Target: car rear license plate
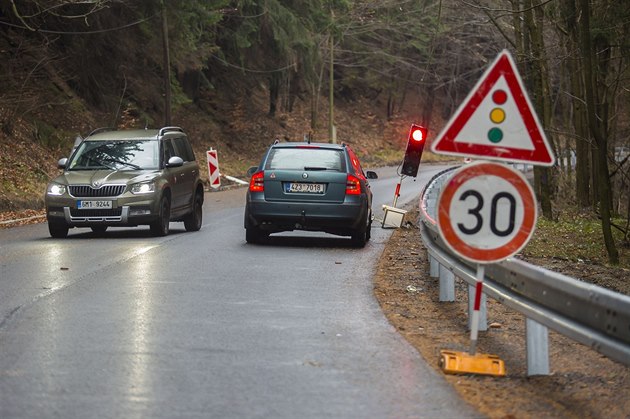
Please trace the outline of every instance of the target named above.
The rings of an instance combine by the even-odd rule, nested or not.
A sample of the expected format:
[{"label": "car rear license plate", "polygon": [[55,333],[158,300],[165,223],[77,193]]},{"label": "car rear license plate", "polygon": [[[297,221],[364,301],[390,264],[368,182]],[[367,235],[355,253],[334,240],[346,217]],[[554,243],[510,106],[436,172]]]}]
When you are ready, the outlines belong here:
[{"label": "car rear license plate", "polygon": [[300,183],[290,182],[285,184],[285,191],[288,193],[304,193],[323,194],[325,191],[325,184],[315,183]]},{"label": "car rear license plate", "polygon": [[113,207],[112,201],[104,200],[81,200],[83,201],[78,201],[77,206],[78,209],[112,209]]}]

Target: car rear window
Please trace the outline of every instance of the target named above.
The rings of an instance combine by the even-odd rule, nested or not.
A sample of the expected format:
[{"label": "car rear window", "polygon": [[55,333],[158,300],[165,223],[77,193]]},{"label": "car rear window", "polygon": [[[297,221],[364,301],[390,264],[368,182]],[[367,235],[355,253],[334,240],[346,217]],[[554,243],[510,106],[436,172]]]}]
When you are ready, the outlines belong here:
[{"label": "car rear window", "polygon": [[292,147],[290,148],[273,148],[270,152],[265,165],[265,170],[328,170],[345,172],[345,161],[343,151],[340,150],[312,147],[297,148]]}]

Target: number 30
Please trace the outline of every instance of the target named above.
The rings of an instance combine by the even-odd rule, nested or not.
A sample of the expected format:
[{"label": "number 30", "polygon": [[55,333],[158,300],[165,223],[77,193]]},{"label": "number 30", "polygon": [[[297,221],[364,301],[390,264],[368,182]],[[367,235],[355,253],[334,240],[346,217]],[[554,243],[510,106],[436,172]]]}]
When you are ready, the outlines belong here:
[{"label": "number 30", "polygon": [[[515,226],[516,204],[516,200],[513,195],[507,192],[498,192],[492,199],[490,209],[490,229],[492,233],[500,237],[504,237],[510,235],[514,230]],[[478,233],[482,228],[484,219],[481,214],[484,204],[483,196],[479,192],[472,190],[468,190],[460,196],[460,201],[465,201],[470,197],[477,200],[477,206],[468,210],[468,214],[472,215],[476,221],[474,225],[469,228],[462,223],[458,223],[457,226],[461,232],[468,235],[472,235]],[[497,226],[497,207],[501,199],[507,199],[509,204],[509,208],[508,227],[501,231]]]}]

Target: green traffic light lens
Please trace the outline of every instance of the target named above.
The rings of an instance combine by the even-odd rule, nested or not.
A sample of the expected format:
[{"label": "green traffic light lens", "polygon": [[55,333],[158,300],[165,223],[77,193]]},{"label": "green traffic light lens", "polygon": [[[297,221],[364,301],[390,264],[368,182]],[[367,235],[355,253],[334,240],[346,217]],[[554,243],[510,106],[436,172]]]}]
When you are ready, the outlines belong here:
[{"label": "green traffic light lens", "polygon": [[493,128],[488,131],[488,139],[493,143],[499,143],[503,138],[503,132],[498,128]]}]

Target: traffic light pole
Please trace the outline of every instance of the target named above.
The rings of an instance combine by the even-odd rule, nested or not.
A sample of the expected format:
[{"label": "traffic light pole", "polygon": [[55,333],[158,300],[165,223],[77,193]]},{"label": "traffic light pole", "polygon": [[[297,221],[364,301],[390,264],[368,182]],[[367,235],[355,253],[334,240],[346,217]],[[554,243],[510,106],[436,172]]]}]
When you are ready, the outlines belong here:
[{"label": "traffic light pole", "polygon": [[400,195],[400,190],[402,182],[404,175],[400,174],[400,179],[396,187],[395,194],[392,207],[396,207],[397,202],[398,198]]}]

